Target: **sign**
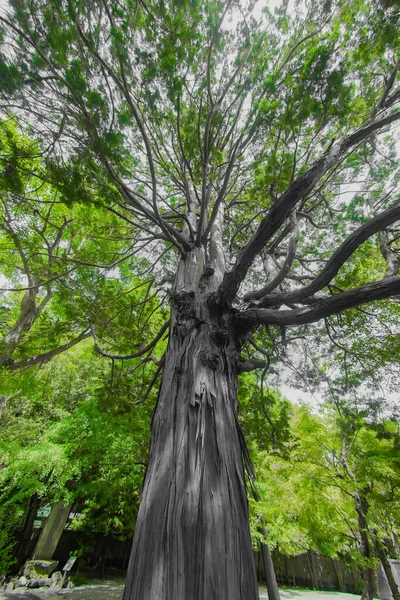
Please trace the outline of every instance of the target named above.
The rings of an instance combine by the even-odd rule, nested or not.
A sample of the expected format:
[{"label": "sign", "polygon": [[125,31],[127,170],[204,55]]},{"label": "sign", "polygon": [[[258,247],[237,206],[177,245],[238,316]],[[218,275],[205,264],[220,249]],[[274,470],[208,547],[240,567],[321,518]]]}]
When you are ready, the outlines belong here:
[{"label": "sign", "polygon": [[64,572],[69,572],[72,568],[77,559],[77,556],[71,556],[68,560],[63,569]]}]

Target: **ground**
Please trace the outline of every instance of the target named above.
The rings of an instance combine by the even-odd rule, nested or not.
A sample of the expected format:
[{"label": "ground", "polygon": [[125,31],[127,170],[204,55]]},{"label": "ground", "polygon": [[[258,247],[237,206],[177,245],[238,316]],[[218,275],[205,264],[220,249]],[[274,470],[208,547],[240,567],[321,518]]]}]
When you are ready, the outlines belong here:
[{"label": "ground", "polygon": [[[8,592],[0,591],[0,600],[32,600],[59,599],[63,598],[66,600],[120,600],[122,596],[123,583],[117,584],[114,581],[109,583],[105,582],[99,585],[84,586],[76,587],[74,590],[50,591],[27,590],[22,592],[18,591]],[[280,591],[282,600],[358,600],[360,596],[339,592],[324,592],[307,590],[285,589]],[[264,587],[260,587],[260,600],[267,600],[268,598]]]}]

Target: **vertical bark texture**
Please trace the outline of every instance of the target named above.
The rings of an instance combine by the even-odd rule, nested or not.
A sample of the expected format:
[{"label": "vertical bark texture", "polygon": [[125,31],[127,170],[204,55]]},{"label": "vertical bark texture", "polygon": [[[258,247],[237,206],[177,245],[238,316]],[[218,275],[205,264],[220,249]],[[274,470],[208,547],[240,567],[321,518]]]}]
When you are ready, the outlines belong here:
[{"label": "vertical bark texture", "polygon": [[[268,595],[269,600],[280,600],[280,595],[276,576],[271,553],[268,545],[266,541],[267,539],[267,529],[264,517],[261,514],[259,518],[260,522],[258,529],[265,541],[260,543],[260,547]],[[260,495],[256,487],[253,486],[253,495],[256,501],[260,502]]]},{"label": "vertical bark texture", "polygon": [[[267,543],[260,543],[261,551],[264,569],[264,571],[269,600],[280,600],[280,595],[271,553],[269,547]],[[263,536],[266,536],[265,520],[262,517],[262,525],[259,530]]]},{"label": "vertical bark texture", "polygon": [[394,600],[400,600],[400,591],[395,579],[391,566],[391,565],[383,545],[377,536],[378,535],[374,535],[375,547],[383,568]]},{"label": "vertical bark texture", "polygon": [[[368,526],[367,517],[369,508],[369,504],[365,495],[372,489],[368,486],[359,493],[355,494],[355,507],[358,518],[358,525],[360,536],[360,552],[367,562],[370,562],[373,556],[368,534]],[[377,596],[377,578],[375,568],[370,565],[366,564],[364,568],[364,588],[361,596],[362,600],[371,600]]]},{"label": "vertical bark texture", "polygon": [[171,331],[158,403],[153,417],[151,448],[123,600],[258,600],[256,572],[248,522],[248,507],[242,456],[242,438],[237,417],[237,351],[228,324],[205,300],[210,294],[213,271],[203,270],[201,255],[192,260],[189,256],[179,270],[173,296]]},{"label": "vertical bark texture", "polygon": [[28,557],[28,550],[30,541],[32,537],[33,531],[34,521],[36,517],[38,510],[40,506],[40,497],[36,493],[31,496],[26,516],[23,527],[20,541],[17,552],[18,564],[21,565],[25,562]]}]

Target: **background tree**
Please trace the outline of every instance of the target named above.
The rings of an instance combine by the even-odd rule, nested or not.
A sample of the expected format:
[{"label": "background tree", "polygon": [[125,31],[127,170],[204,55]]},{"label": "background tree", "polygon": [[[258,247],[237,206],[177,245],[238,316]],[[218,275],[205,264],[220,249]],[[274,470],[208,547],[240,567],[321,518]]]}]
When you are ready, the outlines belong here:
[{"label": "background tree", "polygon": [[56,358],[48,364],[5,377],[6,383],[18,389],[11,397],[2,411],[0,445],[1,454],[0,469],[0,515],[3,538],[0,542],[0,570],[4,573],[16,558],[21,567],[31,546],[33,523],[39,507],[49,506],[61,500],[81,516],[74,526],[82,532],[82,538],[90,539],[94,531],[126,539],[132,535],[139,502],[141,483],[146,465],[149,440],[149,421],[154,402],[154,391],[147,403],[142,402],[157,368],[149,369],[138,379],[138,371],[143,368],[138,360],[127,369],[119,364],[114,365],[112,379],[110,361],[105,361],[93,352],[92,344],[88,341]]},{"label": "background tree", "polygon": [[[398,81],[399,9],[384,2],[319,3],[299,1],[293,14],[286,3],[255,18],[252,3],[182,1],[109,3],[105,0],[89,3],[71,0],[66,3],[16,0],[1,15],[3,51],[1,64],[3,111],[15,114],[39,138],[53,185],[70,201],[76,195],[90,203],[95,199],[107,210],[133,226],[135,249],[145,246],[155,265],[163,259],[167,276],[173,275],[168,347],[162,363],[163,376],[152,426],[152,443],[135,534],[124,599],[230,598],[251,600],[258,595],[248,522],[243,460],[247,453],[237,417],[237,375],[262,364],[274,327],[279,327],[284,338],[287,327],[309,324],[356,305],[393,296],[400,291],[395,254],[397,234],[392,228],[399,218],[394,128],[400,118]],[[358,287],[340,288],[335,280],[342,266],[378,231],[387,266]],[[342,219],[346,204],[345,185],[363,178],[362,199],[353,218]],[[145,357],[167,330],[165,324],[153,343],[138,351]],[[392,165],[384,178],[374,172]],[[114,360],[122,354],[102,351]]]},{"label": "background tree", "polygon": [[[284,453],[267,450],[258,444],[266,439],[256,433],[252,437],[251,447],[255,460],[260,501],[251,501],[253,517],[252,522],[253,535],[257,536],[257,515],[263,515],[268,533],[268,540],[272,548],[278,548],[281,554],[290,556],[313,549],[324,556],[343,559],[352,571],[361,573],[360,586],[364,597],[372,598],[376,584],[376,566],[381,561],[390,578],[391,573],[388,558],[397,558],[396,542],[397,532],[393,526],[398,518],[398,469],[399,453],[397,440],[399,423],[386,412],[386,417],[372,418],[373,412],[341,402],[340,410],[331,405],[325,405],[319,411],[306,405],[292,407],[289,421],[291,436]],[[398,592],[392,574],[391,586],[395,596]]]}]

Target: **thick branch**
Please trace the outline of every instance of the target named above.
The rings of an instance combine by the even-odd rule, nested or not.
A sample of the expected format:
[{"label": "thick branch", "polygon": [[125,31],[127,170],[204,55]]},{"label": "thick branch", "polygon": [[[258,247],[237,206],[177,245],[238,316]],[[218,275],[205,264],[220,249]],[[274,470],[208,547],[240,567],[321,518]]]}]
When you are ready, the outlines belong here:
[{"label": "thick branch", "polygon": [[226,274],[219,290],[219,303],[223,304],[232,302],[238,291],[241,283],[244,279],[248,270],[257,254],[262,250],[290,214],[298,202],[310,193],[328,170],[339,162],[347,151],[366,139],[373,133],[378,131],[387,125],[400,119],[400,110],[390,115],[368,123],[327,150],[321,158],[315,162],[307,172],[298,178],[278,200],[272,207],[266,216],[261,222],[256,232],[244,247],[238,255],[236,263],[231,271]]},{"label": "thick branch", "polygon": [[389,95],[390,91],[391,91],[396,80],[397,74],[399,70],[400,66],[400,59],[399,59],[396,64],[386,84],[383,94],[382,98],[378,105],[378,110],[381,109],[385,108]]},{"label": "thick branch", "polygon": [[93,322],[90,322],[90,327],[94,342],[94,346],[97,352],[103,356],[115,360],[124,360],[138,358],[142,356],[153,349],[168,328],[170,323],[168,320],[162,327],[157,335],[150,344],[138,352],[127,355],[118,355],[109,353],[105,351],[100,347],[98,343],[98,339],[93,326]]},{"label": "thick branch", "polygon": [[11,356],[16,349],[24,334],[31,329],[37,317],[37,307],[35,299],[36,293],[32,298],[29,290],[24,295],[21,304],[21,313],[16,322],[0,342],[0,347],[2,350],[2,354],[0,357],[0,367],[8,364]]},{"label": "thick branch", "polygon": [[257,369],[261,368],[265,369],[267,365],[267,362],[261,359],[256,359],[246,360],[241,358],[239,361],[238,370],[239,373],[246,372],[250,372]]},{"label": "thick branch", "polygon": [[11,371],[19,370],[31,367],[35,365],[45,363],[52,359],[53,357],[62,353],[66,351],[76,345],[83,340],[91,336],[91,332],[86,330],[78,336],[72,340],[54,349],[47,352],[30,358],[25,360],[24,359],[18,360],[10,360],[4,365]]},{"label": "thick branch", "polygon": [[385,279],[362,286],[321,300],[314,305],[291,310],[276,310],[261,308],[256,308],[250,309],[237,313],[235,318],[236,322],[240,329],[249,330],[261,324],[278,325],[296,325],[310,323],[340,312],[344,310],[364,303],[389,297],[400,293],[400,276]]},{"label": "thick branch", "polygon": [[384,229],[389,225],[400,219],[400,206],[396,206],[391,208],[363,224],[350,235],[339,247],[333,254],[320,274],[308,285],[301,289],[289,293],[273,294],[264,297],[260,303],[260,307],[264,307],[278,304],[298,302],[308,298],[330,283],[337,274],[342,266],[360,245],[377,232]]}]

